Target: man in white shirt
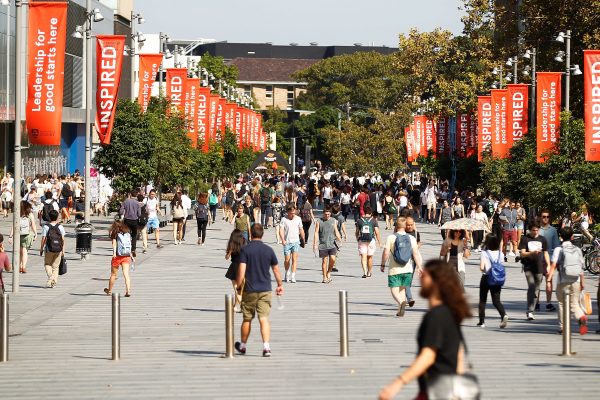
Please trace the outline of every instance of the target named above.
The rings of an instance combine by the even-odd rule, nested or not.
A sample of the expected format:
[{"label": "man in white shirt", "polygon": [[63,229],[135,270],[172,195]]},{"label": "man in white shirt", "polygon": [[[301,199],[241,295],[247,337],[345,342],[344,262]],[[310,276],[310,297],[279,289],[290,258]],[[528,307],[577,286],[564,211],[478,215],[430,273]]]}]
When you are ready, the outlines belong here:
[{"label": "man in white shirt", "polygon": [[434,184],[434,180],[430,180],[427,189],[425,190],[427,206],[428,218],[428,222],[435,224],[435,218],[437,199],[437,189]]},{"label": "man in white shirt", "polygon": [[[385,244],[381,262],[381,272],[385,272],[385,266],[389,260],[388,285],[392,295],[399,307],[396,316],[400,317],[404,316],[407,303],[406,288],[411,286],[413,270],[413,259],[416,265],[416,271],[420,274],[422,270],[422,260],[416,238],[410,235],[405,232],[406,224],[406,218],[401,217],[396,220],[395,227],[395,234],[388,236]],[[397,260],[394,256],[394,252],[396,245],[396,241],[399,241],[400,248],[406,248],[406,252],[400,251],[401,256],[406,256],[406,260]]]},{"label": "man in white shirt", "polygon": [[182,236],[182,241],[185,241],[185,237],[187,221],[188,214],[192,207],[192,202],[188,195],[188,194],[187,190],[183,190],[181,196],[182,208],[183,206],[185,216],[184,221]]},{"label": "man in white shirt", "polygon": [[153,229],[155,233],[157,248],[161,248],[160,241],[160,223],[158,215],[162,215],[160,209],[158,200],[156,196],[156,190],[152,189],[149,193],[149,197],[144,200],[148,214],[148,221],[147,225],[148,229]]},{"label": "man in white shirt", "polygon": [[[283,246],[283,251],[285,260],[284,265],[285,271],[284,280],[287,282],[296,283],[296,274],[299,251],[302,243],[305,243],[305,236],[301,218],[296,215],[296,207],[290,203],[286,209],[287,213],[285,217],[281,219],[280,225],[277,229],[277,233]],[[290,261],[291,263],[291,272],[290,269]]]}]

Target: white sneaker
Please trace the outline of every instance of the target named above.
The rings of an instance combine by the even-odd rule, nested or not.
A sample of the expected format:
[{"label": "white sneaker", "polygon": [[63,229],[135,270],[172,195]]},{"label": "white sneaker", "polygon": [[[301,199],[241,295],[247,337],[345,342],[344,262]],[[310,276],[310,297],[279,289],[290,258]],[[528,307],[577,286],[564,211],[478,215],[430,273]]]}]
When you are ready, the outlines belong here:
[{"label": "white sneaker", "polygon": [[503,316],[500,326],[501,329],[507,328],[506,327],[508,323],[508,315],[504,315],[504,318]]},{"label": "white sneaker", "polygon": [[294,274],[292,274],[291,279],[291,283],[296,283],[296,279]]},{"label": "white sneaker", "polygon": [[516,254],[515,253],[511,251],[512,252],[509,252],[508,256],[512,257],[516,257]]},{"label": "white sneaker", "polygon": [[529,312],[526,314],[527,320],[533,321],[531,320],[535,320],[534,314],[532,312]]}]

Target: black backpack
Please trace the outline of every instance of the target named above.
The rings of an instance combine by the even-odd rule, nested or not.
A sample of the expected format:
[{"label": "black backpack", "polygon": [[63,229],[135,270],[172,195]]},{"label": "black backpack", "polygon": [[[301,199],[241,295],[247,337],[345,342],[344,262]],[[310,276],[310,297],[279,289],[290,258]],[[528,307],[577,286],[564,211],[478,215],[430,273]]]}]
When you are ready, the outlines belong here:
[{"label": "black backpack", "polygon": [[196,214],[196,219],[201,221],[205,221],[208,220],[208,206],[204,204],[198,204],[195,214]]},{"label": "black backpack", "polygon": [[66,199],[73,196],[73,193],[69,184],[68,183],[64,183],[61,192],[62,197]]},{"label": "black backpack", "polygon": [[261,203],[266,204],[270,203],[271,201],[271,193],[269,188],[266,187],[262,189],[261,192],[260,199],[261,197]]},{"label": "black backpack", "polygon": [[46,240],[47,251],[55,253],[60,253],[63,249],[63,237],[59,228],[59,224],[54,225],[50,224],[48,226],[48,232],[46,236],[47,242]]},{"label": "black backpack", "polygon": [[50,218],[49,214],[53,209],[54,211],[54,200],[53,200],[49,203],[44,203],[42,210],[42,220],[46,222],[50,222]]},{"label": "black backpack", "polygon": [[149,216],[147,210],[147,206],[145,203],[141,208],[140,216],[138,218],[138,226],[143,228],[148,222]]}]

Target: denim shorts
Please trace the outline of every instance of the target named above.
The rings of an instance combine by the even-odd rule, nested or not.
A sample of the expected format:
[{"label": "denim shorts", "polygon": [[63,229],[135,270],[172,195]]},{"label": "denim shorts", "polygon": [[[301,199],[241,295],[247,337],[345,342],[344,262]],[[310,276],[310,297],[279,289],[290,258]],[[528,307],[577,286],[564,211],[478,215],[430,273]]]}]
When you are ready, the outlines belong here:
[{"label": "denim shorts", "polygon": [[160,225],[158,217],[154,217],[148,219],[147,227],[150,228],[157,229],[161,226]]},{"label": "denim shorts", "polygon": [[300,242],[294,242],[290,243],[286,243],[284,246],[283,250],[284,256],[287,256],[291,254],[291,253],[295,253],[299,252],[300,248]]}]

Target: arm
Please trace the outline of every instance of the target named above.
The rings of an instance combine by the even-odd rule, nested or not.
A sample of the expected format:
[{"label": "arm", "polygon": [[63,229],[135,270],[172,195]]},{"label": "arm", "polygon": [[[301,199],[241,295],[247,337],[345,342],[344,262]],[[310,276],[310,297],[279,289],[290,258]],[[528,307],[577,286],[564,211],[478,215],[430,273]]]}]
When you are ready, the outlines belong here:
[{"label": "arm", "polygon": [[445,259],[450,246],[448,246],[446,239],[442,244],[440,250],[440,258],[441,258]]},{"label": "arm", "polygon": [[480,262],[480,266],[479,267],[481,272],[484,272],[485,270],[485,264],[484,260],[483,251],[482,253]]},{"label": "arm", "polygon": [[[251,225],[249,215],[248,218],[246,219],[247,225],[247,229],[249,241],[251,238]],[[212,218],[211,216],[210,218]],[[209,214],[210,216],[210,213]]]},{"label": "arm", "polygon": [[421,376],[434,364],[436,357],[436,352],[432,347],[427,347],[422,349],[417,357],[410,367],[406,370],[391,383],[382,389],[379,395],[379,400],[386,400],[394,398],[396,394],[400,392],[403,387],[413,380]]},{"label": "arm", "polygon": [[[279,269],[278,264],[276,264],[272,266],[273,273],[275,277],[277,284],[276,293],[279,297],[280,296],[284,294],[284,289],[282,285],[282,281]],[[240,270],[241,272],[241,267]]]},{"label": "arm", "polygon": [[[340,233],[337,227],[337,222],[334,226],[334,229],[336,237],[337,240],[340,241],[342,240]],[[343,224],[342,227],[343,228],[344,228]]]},{"label": "arm", "polygon": [[277,228],[277,235],[281,242],[284,247],[285,245],[284,234],[283,230],[284,230],[281,224],[280,222],[280,224]]},{"label": "arm", "polygon": [[112,239],[112,256],[115,257],[116,255],[117,246],[117,242],[116,239]]},{"label": "arm", "polygon": [[43,252],[47,239],[46,235],[43,235],[40,246],[40,257],[43,253]]},{"label": "arm", "polygon": [[246,268],[246,263],[241,262],[238,269],[238,274],[236,282],[237,286],[238,287],[242,287],[244,280]]},{"label": "arm", "polygon": [[380,238],[380,232],[378,227],[375,227],[374,231],[376,240],[378,244],[379,248],[380,247],[382,246]]},{"label": "arm", "polygon": [[313,250],[316,251],[318,247],[318,243],[319,229],[320,225],[319,221],[316,221],[315,226],[315,228],[313,236]]},{"label": "arm", "polygon": [[544,257],[546,264],[547,265],[551,265],[549,256],[548,251],[544,251]]},{"label": "arm", "polygon": [[382,255],[381,264],[381,272],[384,272],[385,270],[385,266],[387,263],[389,259],[390,252],[388,248],[386,247],[385,247]]},{"label": "arm", "polygon": [[413,247],[412,251],[413,257],[414,260],[416,265],[416,269],[419,275],[420,276],[423,270],[422,267],[422,257],[418,248],[419,247]]},{"label": "arm", "polygon": [[342,233],[345,241],[347,241],[348,236],[347,235],[347,231],[345,225],[346,224],[342,224]]}]

